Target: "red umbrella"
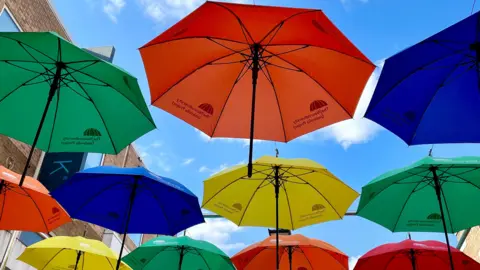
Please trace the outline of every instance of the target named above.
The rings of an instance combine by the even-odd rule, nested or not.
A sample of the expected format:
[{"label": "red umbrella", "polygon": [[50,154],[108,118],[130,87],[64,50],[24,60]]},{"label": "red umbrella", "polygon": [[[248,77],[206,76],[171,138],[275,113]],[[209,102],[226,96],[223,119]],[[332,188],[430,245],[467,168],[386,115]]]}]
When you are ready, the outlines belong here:
[{"label": "red umbrella", "polygon": [[211,137],[245,138],[250,139],[249,176],[251,172],[253,139],[287,142],[305,134],[352,117],[365,84],[375,67],[342,33],[326,16],[321,10],[245,5],[209,1],[140,49],[150,88],[152,104],[187,122]]},{"label": "red umbrella", "polygon": [[[446,244],[436,241],[418,241],[407,240],[397,243],[386,244],[373,249],[360,258],[354,270],[406,270],[410,269],[417,270],[450,270],[448,250]],[[451,248],[452,256],[454,264],[455,270],[476,270],[480,269],[480,264],[462,252],[452,247]]]}]

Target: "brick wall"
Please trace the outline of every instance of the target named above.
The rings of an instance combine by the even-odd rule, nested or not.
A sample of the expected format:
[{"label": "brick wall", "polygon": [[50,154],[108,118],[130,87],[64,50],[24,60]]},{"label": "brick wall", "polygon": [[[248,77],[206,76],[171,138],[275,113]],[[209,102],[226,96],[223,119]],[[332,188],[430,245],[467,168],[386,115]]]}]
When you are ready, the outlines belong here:
[{"label": "brick wall", "polygon": [[52,31],[56,32],[66,39],[70,40],[70,39],[66,31],[48,0],[0,0],[0,7],[6,6],[14,15],[15,19],[22,29],[23,31],[30,32],[41,32]]}]

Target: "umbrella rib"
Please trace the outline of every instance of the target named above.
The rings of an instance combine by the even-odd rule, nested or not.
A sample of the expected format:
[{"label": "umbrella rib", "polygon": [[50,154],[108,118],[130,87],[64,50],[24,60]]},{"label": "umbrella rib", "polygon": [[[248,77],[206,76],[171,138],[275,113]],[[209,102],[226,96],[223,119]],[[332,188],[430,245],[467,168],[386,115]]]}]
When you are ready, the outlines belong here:
[{"label": "umbrella rib", "polygon": [[300,248],[302,254],[303,252],[304,256],[311,268],[312,269],[314,269],[313,265],[310,260],[308,256],[307,257],[303,250],[304,249]]},{"label": "umbrella rib", "polygon": [[[46,225],[45,219],[40,209],[35,200],[31,197],[30,193],[21,186],[19,187],[23,190],[29,195],[28,198],[30,198],[33,203],[37,209],[39,214],[40,214],[42,221],[45,226],[46,231],[44,232],[48,232],[50,231],[47,224]],[[48,196],[47,194],[46,196]]]},{"label": "umbrella rib", "polygon": [[[270,248],[266,247],[258,247],[262,250],[260,250],[249,260],[248,261],[246,265],[244,265],[244,269],[245,268],[252,262],[253,262],[256,257],[264,251]],[[232,258],[232,260],[234,256],[235,257],[234,255]]]},{"label": "umbrella rib", "polygon": [[[250,56],[247,54],[243,53],[244,51],[249,50],[250,50],[250,47],[248,47],[244,49],[240,50],[236,50],[229,47],[217,41],[217,40],[221,40],[223,39],[218,39],[210,37],[206,37],[204,38],[218,45],[235,53],[237,53],[244,57],[245,59],[245,56]],[[247,45],[249,44],[244,44]]]},{"label": "umbrella rib", "polygon": [[147,266],[163,252],[170,251],[174,251],[178,252],[179,251],[174,249],[172,250],[166,250],[170,247],[168,246],[164,247],[163,248],[163,249],[158,252],[157,253],[157,254],[150,259],[145,265],[142,269],[146,269]]},{"label": "umbrella rib", "polygon": [[[246,213],[249,207],[251,202],[255,196],[257,192],[260,188],[260,187],[267,179],[266,177],[264,180],[260,182],[260,183],[255,190],[250,198],[240,219],[238,223],[239,226],[241,226],[241,224]],[[273,171],[273,169],[271,172],[272,175]]]},{"label": "umbrella rib", "polygon": [[[295,65],[289,61],[280,56],[275,56],[298,69],[304,74],[321,87],[337,104],[346,112],[349,117],[353,118],[353,115],[335,98],[322,84],[312,77],[302,69]],[[271,53],[270,51],[266,50],[267,52]]]},{"label": "umbrella rib", "polygon": [[105,256],[103,257],[106,259],[112,270],[115,270],[115,268],[110,261],[110,258],[109,258]]},{"label": "umbrella rib", "polygon": [[229,54],[219,57],[208,62],[193,70],[181,78],[166,90],[165,92],[155,99],[151,101],[151,105],[155,103],[166,94],[173,89],[179,84],[193,74],[203,68],[215,62],[233,55],[235,55],[235,53],[229,53]]},{"label": "umbrella rib", "polygon": [[[445,171],[438,169],[440,171],[451,176],[451,177],[455,177],[460,179],[469,184],[470,184],[480,190],[480,187],[472,182],[464,178],[457,175],[452,174],[447,172],[448,171]],[[471,172],[470,170],[469,172]]]},{"label": "umbrella rib", "polygon": [[[105,84],[106,85],[105,88],[109,88],[113,90],[117,93],[121,95],[133,105],[137,110],[141,112],[143,116],[148,119],[150,123],[152,123],[155,127],[155,124],[151,118],[147,115],[139,108],[137,107],[135,103],[131,100],[124,94],[120,91],[119,91],[109,84],[98,78],[96,78],[91,75],[71,67],[66,67],[80,73],[91,78]],[[0,101],[1,103],[1,99]]]},{"label": "umbrella rib", "polygon": [[7,190],[5,190],[3,197],[3,201],[1,209],[0,218],[0,222],[2,221],[4,210],[5,207],[7,194]]},{"label": "umbrella rib", "polygon": [[344,268],[346,267],[337,259],[329,252],[334,252],[336,254],[341,255],[338,252],[319,247],[314,246],[312,247],[299,247],[299,248],[305,256],[306,257],[307,257],[303,249],[306,248],[310,248],[319,249],[324,252],[336,262],[340,265],[343,269],[348,270],[348,268]]},{"label": "umbrella rib", "polygon": [[206,266],[209,270],[211,269],[209,265],[204,257],[201,253],[200,251],[195,248],[192,250],[195,250],[202,259],[204,262]]},{"label": "umbrella rib", "polygon": [[269,80],[269,81],[272,86],[276,99],[279,112],[281,120],[284,137],[284,140],[287,141],[287,137],[286,133],[285,124],[283,117],[279,100],[276,88],[274,84],[273,79],[266,65],[265,68],[265,69],[267,73],[271,80]]},{"label": "umbrella rib", "polygon": [[45,71],[41,72],[32,70],[33,69],[29,69],[13,63],[12,64],[10,60],[5,60],[1,62],[5,62],[5,63],[23,70],[37,74],[43,75],[44,73],[45,75]]},{"label": "umbrella rib", "polygon": [[[90,100],[89,98],[84,96],[78,92],[66,83],[64,83],[64,87],[65,86],[71,90],[73,92],[84,99],[90,102],[91,102],[91,98]],[[72,83],[74,83],[73,80]]]},{"label": "umbrella rib", "polygon": [[454,232],[454,228],[452,222],[451,216],[449,210],[446,198],[442,187],[441,192],[441,193],[444,203],[445,203],[445,207],[448,217],[451,228],[451,231]]},{"label": "umbrella rib", "polygon": [[410,140],[409,145],[412,143],[416,136],[417,132],[418,129],[425,115],[436,96],[443,87],[445,83],[451,75],[455,73],[455,71],[462,65],[457,65],[459,64],[453,66],[455,67],[446,75],[445,79],[441,82],[439,86],[435,91],[426,107],[421,116],[415,129],[414,130],[412,138]]},{"label": "umbrella rib", "polygon": [[211,3],[220,6],[224,8],[232,14],[237,20],[240,26],[245,37],[247,44],[248,42],[248,40],[246,34],[245,36],[245,32],[251,40],[252,41],[254,42],[254,40],[252,36],[238,15],[229,8],[222,4],[217,2],[209,2]]},{"label": "umbrella rib", "polygon": [[[307,181],[300,177],[293,174],[289,172],[287,173],[291,174],[294,177],[298,178],[303,181],[308,185],[312,187],[318,194],[326,200],[326,201],[332,208],[341,220],[342,219],[343,219],[341,215],[340,215],[336,209],[324,195],[315,187]],[[342,183],[344,183],[343,182],[337,179],[336,180],[338,181]]]},{"label": "umbrella rib", "polygon": [[[304,11],[301,11],[292,15],[285,19],[281,21],[276,25],[261,39],[259,43],[262,43],[276,28],[280,28],[289,20],[297,16],[314,12],[321,12],[321,10],[308,10]],[[278,33],[278,30],[277,31]]]},{"label": "umbrella rib", "polygon": [[45,269],[58,255],[63,251],[67,249],[63,248],[59,250],[48,262],[44,265],[42,269]]},{"label": "umbrella rib", "polygon": [[289,198],[286,187],[285,188],[285,184],[281,186],[283,187],[281,188],[283,188],[286,195],[287,203],[288,205],[290,218],[292,230],[295,230],[295,227],[293,222],[292,211],[289,200]]},{"label": "umbrella rib", "polygon": [[85,268],[85,259],[86,255],[84,254],[86,254],[84,251],[82,255],[81,253],[82,259],[82,270],[86,269]]},{"label": "umbrella rib", "polygon": [[53,117],[52,132],[50,134],[50,138],[47,150],[47,152],[49,152],[53,136],[56,124],[57,117],[60,100],[60,87],[56,92],[57,100],[55,110],[54,119]]},{"label": "umbrella rib", "polygon": [[[45,67],[47,66],[45,66],[38,61],[25,47],[23,43],[19,41],[17,41],[21,48],[22,47],[25,51],[26,53],[27,51],[27,54],[40,64],[45,70],[46,71],[48,72],[50,70]],[[29,48],[33,49],[37,51],[37,50],[32,47],[29,46]],[[54,61],[53,58],[52,61]],[[53,76],[53,73],[52,74]]]},{"label": "umbrella rib", "polygon": [[94,101],[83,86],[77,81],[75,77],[71,75],[72,73],[66,69],[65,68],[66,71],[70,76],[78,85],[85,93],[94,107],[98,114],[98,115],[102,121],[103,124],[107,133],[113,148],[114,152],[117,154],[119,153],[114,143],[113,139],[106,123],[103,116],[100,112],[100,111]]},{"label": "umbrella rib", "polygon": [[405,77],[401,79],[386,91],[374,105],[372,102],[367,110],[366,115],[370,111],[374,109],[385,97],[399,85],[417,72],[422,70],[431,65],[458,54],[463,52],[466,49],[462,49],[462,50],[455,51],[452,53],[448,54],[444,56],[431,61],[413,70],[409,73],[405,75]]},{"label": "umbrella rib", "polygon": [[398,215],[398,217],[396,221],[392,230],[392,232],[394,232],[402,215],[402,214],[412,195],[413,194],[415,193],[415,189],[422,183],[423,183],[423,181],[419,181],[414,187],[409,194],[404,203]]},{"label": "umbrella rib", "polygon": [[[156,202],[162,213],[162,214],[167,222],[166,221],[169,232],[173,234],[174,234],[173,229],[169,222],[168,223],[169,218],[167,217],[166,212],[163,206],[160,202],[157,196],[155,195],[151,189],[149,184],[147,183],[142,183],[141,186],[146,186],[145,190],[147,190],[152,196]],[[177,225],[176,223],[175,225]]]},{"label": "umbrella rib", "polygon": [[222,188],[218,191],[209,199],[202,205],[202,208],[218,195],[218,194],[222,192],[227,188],[233,184],[240,180],[243,180],[241,179],[245,176],[242,176],[234,180]]},{"label": "umbrella rib", "polygon": [[243,77],[243,75],[247,73],[249,69],[247,66],[247,71],[244,74],[243,72],[244,70],[247,65],[247,61],[240,70],[239,75],[238,73],[237,78],[233,84],[227,97],[221,110],[218,118],[211,134],[212,138],[213,137],[217,128],[224,111],[232,94],[235,87],[239,81],[239,79]]}]

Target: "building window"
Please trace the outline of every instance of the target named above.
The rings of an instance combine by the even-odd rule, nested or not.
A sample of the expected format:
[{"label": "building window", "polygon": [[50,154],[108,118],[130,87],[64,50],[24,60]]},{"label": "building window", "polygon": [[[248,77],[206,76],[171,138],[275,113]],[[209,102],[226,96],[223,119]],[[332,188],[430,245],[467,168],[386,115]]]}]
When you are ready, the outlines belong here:
[{"label": "building window", "polygon": [[27,247],[40,241],[44,240],[44,238],[40,235],[36,233],[32,232],[22,232],[18,238],[21,243]]},{"label": "building window", "polygon": [[21,31],[15,22],[11,15],[6,8],[2,10],[0,10],[0,32],[19,32]]}]

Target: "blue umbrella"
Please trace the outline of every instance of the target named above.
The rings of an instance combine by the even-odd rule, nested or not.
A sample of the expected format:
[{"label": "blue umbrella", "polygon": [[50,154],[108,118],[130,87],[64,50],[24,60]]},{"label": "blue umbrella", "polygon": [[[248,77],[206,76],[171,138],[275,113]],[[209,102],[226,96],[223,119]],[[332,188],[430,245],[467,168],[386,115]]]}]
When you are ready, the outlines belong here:
[{"label": "blue umbrella", "polygon": [[[191,191],[181,184],[171,179],[159,176],[142,167],[132,168],[121,168],[110,166],[104,166],[85,170],[76,174],[65,183],[54,191],[52,195],[67,211],[71,217],[105,227],[123,235],[122,247],[119,254],[121,259],[126,233],[136,233],[173,235],[190,227],[204,222],[198,199]],[[117,263],[117,269],[121,265]]]},{"label": "blue umbrella", "polygon": [[475,143],[480,142],[480,127],[477,122],[480,117],[480,81],[479,72],[480,50],[480,15],[477,13],[456,24],[397,54],[386,60],[385,64],[375,91],[366,113],[366,117],[378,123],[398,136],[409,145],[448,143]]}]

